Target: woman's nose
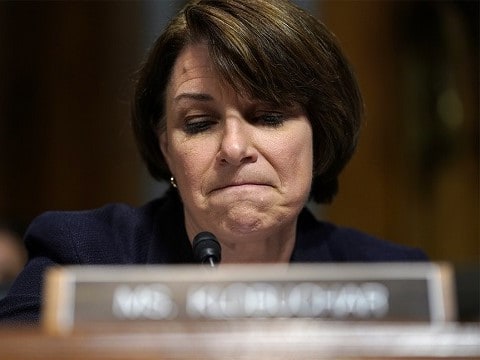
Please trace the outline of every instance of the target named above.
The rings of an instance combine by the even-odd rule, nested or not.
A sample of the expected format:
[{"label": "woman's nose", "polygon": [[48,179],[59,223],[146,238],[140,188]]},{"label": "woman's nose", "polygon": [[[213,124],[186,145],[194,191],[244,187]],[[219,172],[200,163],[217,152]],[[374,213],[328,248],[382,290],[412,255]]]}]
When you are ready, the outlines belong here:
[{"label": "woman's nose", "polygon": [[244,120],[238,118],[226,119],[222,136],[219,154],[220,162],[223,163],[227,163],[231,165],[239,165],[254,162],[258,159],[258,154],[252,140],[251,126]]}]

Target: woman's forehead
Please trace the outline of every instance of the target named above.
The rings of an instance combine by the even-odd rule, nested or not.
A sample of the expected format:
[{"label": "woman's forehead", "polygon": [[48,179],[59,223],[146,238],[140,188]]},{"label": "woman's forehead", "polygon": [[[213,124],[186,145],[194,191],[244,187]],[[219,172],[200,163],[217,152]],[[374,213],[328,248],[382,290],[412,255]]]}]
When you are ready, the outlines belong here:
[{"label": "woman's forehead", "polygon": [[[182,93],[194,91],[211,94],[220,91],[224,93],[245,99],[279,105],[293,105],[297,103],[295,96],[287,96],[288,93],[295,94],[295,88],[283,89],[276,84],[270,84],[270,90],[257,83],[258,79],[252,78],[252,74],[249,75],[238,73],[238,59],[233,59],[229,60],[223,53],[221,59],[217,59],[212,45],[205,40],[200,40],[187,43],[183,49],[179,52],[173,66],[166,90],[169,98],[180,97]],[[282,94],[272,89],[281,90]],[[258,67],[255,72],[261,71]]]},{"label": "woman's forehead", "polygon": [[175,92],[176,89],[184,83],[193,81],[197,79],[200,80],[203,78],[213,78],[218,77],[214,68],[206,45],[200,44],[193,45],[187,45],[179,54],[175,62],[169,82],[169,87]]}]

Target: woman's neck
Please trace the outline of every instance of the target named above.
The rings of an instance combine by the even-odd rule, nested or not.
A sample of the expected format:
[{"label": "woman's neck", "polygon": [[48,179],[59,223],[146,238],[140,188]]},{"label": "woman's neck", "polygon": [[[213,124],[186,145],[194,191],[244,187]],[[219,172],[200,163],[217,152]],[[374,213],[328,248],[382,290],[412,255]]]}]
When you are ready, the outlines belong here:
[{"label": "woman's neck", "polygon": [[226,236],[223,234],[216,234],[222,248],[221,263],[289,263],[294,248],[296,236],[296,223],[287,229],[283,227],[271,234],[260,233],[244,234],[229,234]]}]

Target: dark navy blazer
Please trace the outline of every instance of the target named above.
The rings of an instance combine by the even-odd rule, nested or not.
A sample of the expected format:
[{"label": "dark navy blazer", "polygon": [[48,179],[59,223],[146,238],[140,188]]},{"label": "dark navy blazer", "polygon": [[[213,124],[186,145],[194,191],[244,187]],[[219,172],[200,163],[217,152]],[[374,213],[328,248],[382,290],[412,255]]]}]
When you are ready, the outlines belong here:
[{"label": "dark navy blazer", "polygon": [[[29,254],[29,260],[24,270],[17,278],[6,297],[0,301],[0,322],[35,323],[39,320],[41,303],[43,276],[46,268],[59,264],[166,264],[193,263],[193,254],[184,226],[183,209],[177,195],[172,192],[169,195],[151,202],[140,208],[135,208],[122,204],[110,204],[95,210],[72,212],[48,212],[40,216],[32,222],[25,236],[25,241]],[[297,236],[290,262],[378,262],[401,261],[426,261],[426,256],[422,251],[386,242],[352,229],[338,227],[328,223],[317,221],[306,208],[300,215],[297,225]]]}]

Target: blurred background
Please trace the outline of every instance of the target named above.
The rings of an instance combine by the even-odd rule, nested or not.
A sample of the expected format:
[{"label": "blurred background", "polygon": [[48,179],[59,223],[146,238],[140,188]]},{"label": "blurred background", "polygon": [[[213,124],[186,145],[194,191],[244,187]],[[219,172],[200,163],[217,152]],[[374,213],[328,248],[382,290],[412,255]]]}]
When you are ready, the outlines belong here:
[{"label": "blurred background", "polygon": [[[366,106],[365,121],[357,153],[341,177],[340,192],[333,205],[319,209],[319,215],[338,224],[353,227],[395,242],[423,248],[433,260],[452,262],[458,266],[477,266],[480,258],[479,221],[479,1],[295,1],[323,20],[336,35],[358,76]],[[137,153],[129,125],[130,103],[134,75],[146,52],[169,18],[183,4],[181,0],[154,1],[0,1],[0,221],[11,224],[20,236],[33,218],[46,210],[58,209],[71,210],[94,208],[109,202],[124,202],[137,206],[159,195],[165,187],[150,180]]]}]

